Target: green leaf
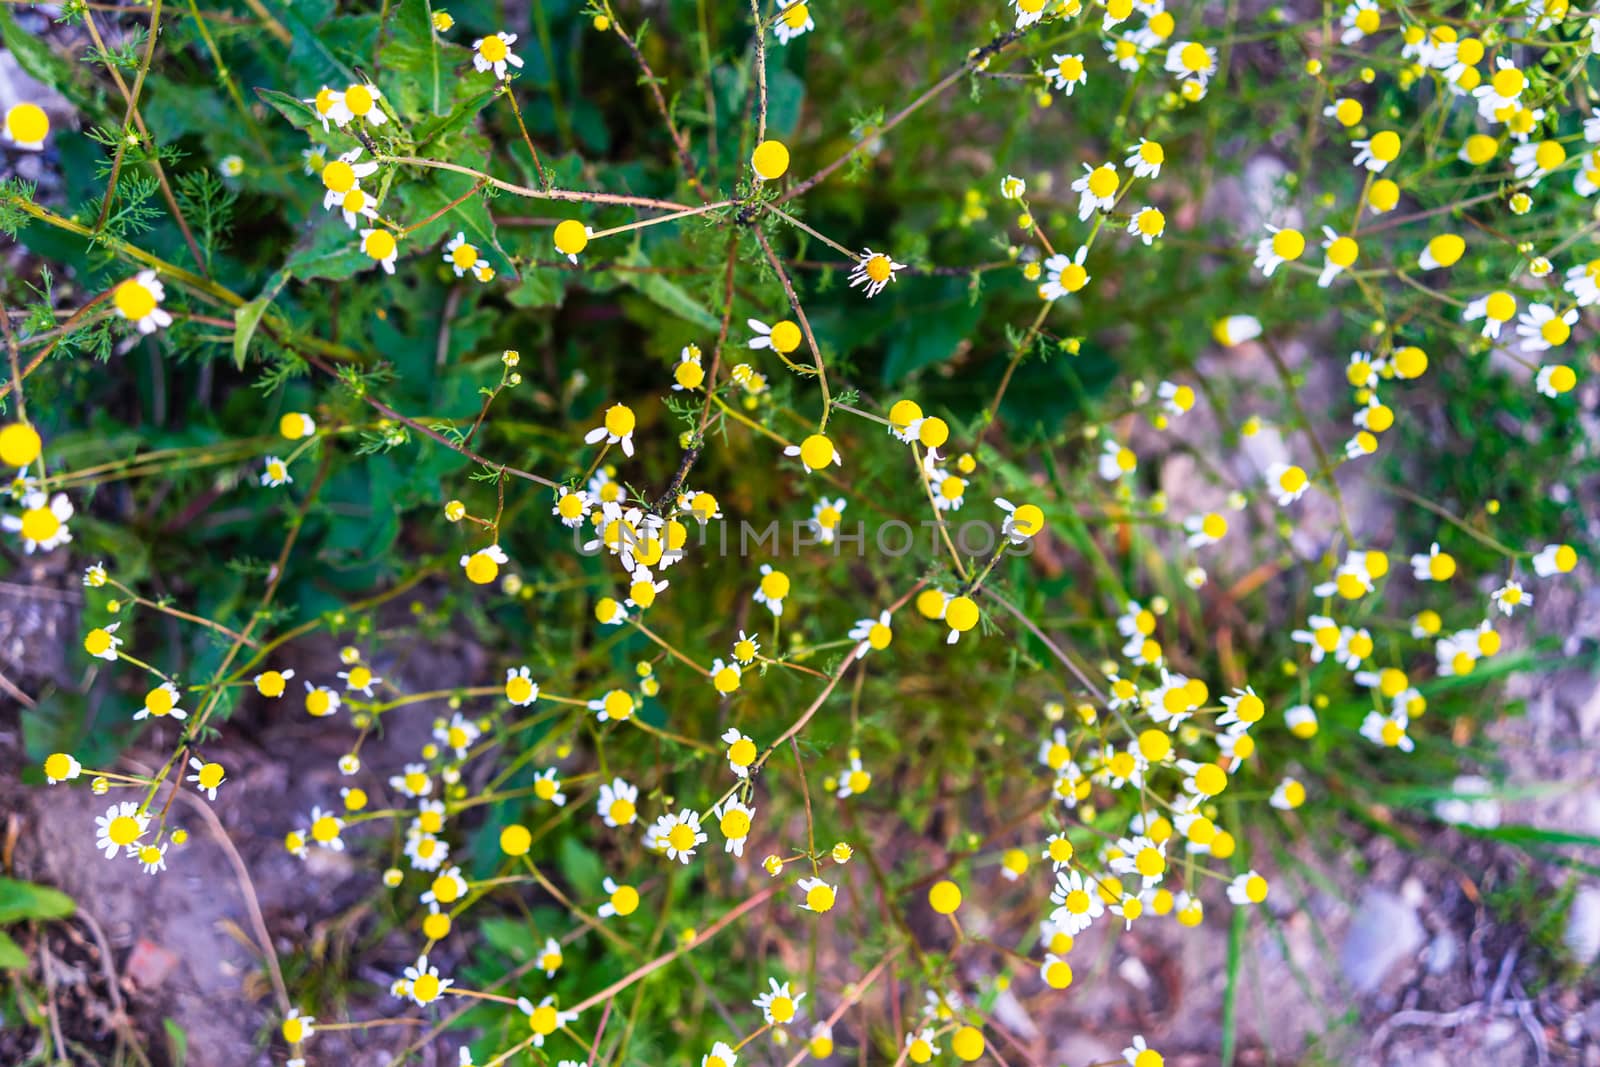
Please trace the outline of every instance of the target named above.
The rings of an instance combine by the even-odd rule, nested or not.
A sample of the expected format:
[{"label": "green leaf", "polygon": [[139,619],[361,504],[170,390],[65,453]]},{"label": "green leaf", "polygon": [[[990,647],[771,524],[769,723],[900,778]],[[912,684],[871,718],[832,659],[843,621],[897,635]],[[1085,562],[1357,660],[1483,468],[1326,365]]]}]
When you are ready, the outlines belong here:
[{"label": "green leaf", "polygon": [[0,931],[0,971],[18,971],[25,970],[28,966],[29,961],[26,955],[16,943],[4,931]]},{"label": "green leaf", "polygon": [[512,305],[526,308],[549,307],[559,307],[563,300],[565,289],[562,271],[546,268],[530,268],[522,276],[521,283],[507,294],[507,298]]},{"label": "green leaf", "polygon": [[82,67],[56,52],[42,39],[23,30],[5,7],[0,7],[0,39],[22,69],[36,80],[55,89],[81,110],[96,113],[102,111],[102,97]]},{"label": "green leaf", "polygon": [[459,93],[463,79],[451,77],[449,86],[445,80],[449,71],[469,58],[468,49],[440,41],[432,26],[433,13],[430,0],[401,0],[387,31],[391,34],[379,54],[379,64],[389,74],[402,76],[385,79],[396,109],[405,117],[414,121],[429,115],[440,116],[448,114],[452,96]]},{"label": "green leaf", "polygon": [[533,957],[533,945],[532,936],[527,923],[521,920],[499,917],[492,917],[481,921],[477,927],[478,932],[488,944],[514,963],[523,964]]},{"label": "green leaf", "polygon": [[270,296],[261,296],[237,308],[235,312],[235,332],[233,342],[233,357],[236,368],[242,369],[246,362],[249,344],[263,314],[273,301]]},{"label": "green leaf", "polygon": [[287,93],[277,90],[257,87],[255,91],[258,97],[274,109],[299,130],[308,131],[313,127],[321,128],[321,122],[312,106]]},{"label": "green leaf", "polygon": [[888,347],[883,376],[885,385],[894,385],[916,371],[943,361],[953,355],[960,344],[970,336],[980,317],[981,309],[970,300],[963,279],[908,278],[902,283],[903,291],[896,294],[898,323],[888,334]]},{"label": "green leaf", "polygon": [[[721,320],[668,276],[640,271],[618,271],[616,277],[626,285],[635,289],[664,310],[705,330],[715,332],[720,330]],[[641,249],[636,248],[618,262],[628,266],[650,266],[650,261]]]},{"label": "green leaf", "polygon": [[559,852],[559,867],[576,894],[582,897],[593,896],[601,892],[604,878],[604,870],[600,859],[596,853],[582,844],[573,836],[563,838]]},{"label": "green leaf", "polygon": [[186,1031],[176,1022],[170,1018],[163,1018],[163,1026],[169,1051],[169,1059],[173,1067],[185,1067],[187,1061],[188,1039]]},{"label": "green leaf", "polygon": [[76,908],[73,900],[65,894],[52,888],[8,878],[0,878],[0,924],[29,920],[46,920],[63,918],[72,915]]}]

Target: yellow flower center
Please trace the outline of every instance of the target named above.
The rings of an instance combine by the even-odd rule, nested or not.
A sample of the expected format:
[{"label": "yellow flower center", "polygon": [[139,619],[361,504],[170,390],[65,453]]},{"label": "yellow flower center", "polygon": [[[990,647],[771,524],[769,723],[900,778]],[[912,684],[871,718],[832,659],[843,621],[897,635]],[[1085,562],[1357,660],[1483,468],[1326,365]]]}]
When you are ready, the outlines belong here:
[{"label": "yellow flower center", "polygon": [[391,258],[396,254],[397,246],[395,237],[387,230],[378,229],[370,232],[363,240],[362,247],[363,252],[370,258],[376,261],[381,261]]},{"label": "yellow flower center", "polygon": [[497,63],[505,60],[509,49],[502,39],[497,36],[490,36],[480,40],[478,50],[481,57],[489,63]]},{"label": "yellow flower center", "polygon": [[130,279],[118,285],[113,295],[113,302],[118,311],[130,320],[136,321],[144,319],[157,307],[157,301],[153,292],[141,282],[136,279]]},{"label": "yellow flower center", "polygon": [[1088,191],[1097,199],[1107,199],[1114,195],[1118,186],[1118,180],[1116,170],[1109,165],[1102,165],[1091,172],[1087,183]]},{"label": "yellow flower center", "polygon": [[142,830],[138,820],[130,816],[118,816],[112,820],[107,829],[107,835],[110,841],[120,847],[125,847],[135,842],[141,834]]},{"label": "yellow flower center", "polygon": [[637,908],[639,904],[639,896],[637,890],[630,886],[621,886],[610,895],[610,902],[619,916],[626,916],[632,914]]},{"label": "yellow flower center", "polygon": [[835,892],[833,888],[825,884],[817,884],[807,891],[806,898],[807,907],[811,910],[817,912],[826,912],[831,910],[835,902]]},{"label": "yellow flower center", "polygon": [[33,103],[20,103],[8,111],[6,117],[6,127],[17,142],[28,144],[42,142],[49,132],[49,120],[45,112]]}]

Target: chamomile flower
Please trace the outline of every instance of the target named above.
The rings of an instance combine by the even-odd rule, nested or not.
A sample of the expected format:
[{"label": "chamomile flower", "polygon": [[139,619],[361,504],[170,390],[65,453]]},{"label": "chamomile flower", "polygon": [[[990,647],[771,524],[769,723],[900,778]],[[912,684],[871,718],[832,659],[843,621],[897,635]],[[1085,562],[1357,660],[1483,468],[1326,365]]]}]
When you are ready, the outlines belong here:
[{"label": "chamomile flower", "polygon": [[[301,101],[311,105],[326,134],[330,129],[330,122],[342,128],[350,122],[354,116],[346,104],[343,92],[331,89],[324,84],[315,96]],[[305,154],[321,150],[314,148],[306,150]]]},{"label": "chamomile flower", "polygon": [[747,320],[747,325],[756,334],[747,343],[750,349],[771,349],[781,355],[786,355],[796,350],[804,338],[799,326],[789,320],[782,320],[770,326],[759,320],[751,318]]},{"label": "chamomile flower", "polygon": [[629,825],[636,821],[637,815],[636,803],[639,789],[618,776],[610,782],[601,785],[597,802],[597,811],[607,826],[615,829]]},{"label": "chamomile flower", "polygon": [[395,234],[385,229],[373,228],[359,229],[361,252],[378,265],[388,274],[394,274],[398,253],[398,242]]},{"label": "chamomile flower", "polygon": [[1531,606],[1534,600],[1533,595],[1526,592],[1522,585],[1513,579],[1509,579],[1491,594],[1491,601],[1494,607],[1507,616],[1512,615],[1518,608]]},{"label": "chamomile flower", "polygon": [[737,1061],[737,1053],[725,1042],[719,1041],[714,1043],[710,1052],[702,1057],[699,1067],[736,1067]]},{"label": "chamomile flower", "polygon": [[419,798],[431,795],[433,788],[433,783],[425,763],[411,763],[403,765],[402,774],[389,777],[389,786],[406,797]]},{"label": "chamomile flower", "polygon": [[225,769],[221,764],[202,760],[197,757],[191,757],[188,764],[196,773],[188,776],[187,780],[197,785],[198,791],[205,793],[211,801],[215,801],[217,797],[217,790],[225,781]]},{"label": "chamomile flower", "polygon": [[1068,97],[1072,96],[1076,88],[1086,82],[1086,71],[1083,54],[1053,54],[1053,60],[1055,67],[1046,71],[1045,77],[1053,82],[1055,89],[1065,93]]},{"label": "chamomile flower", "polygon": [[1084,173],[1072,183],[1071,190],[1079,194],[1078,216],[1081,221],[1085,221],[1097,211],[1109,211],[1114,207],[1120,186],[1120,181],[1116,165],[1110,161],[1097,166],[1083,164]]},{"label": "chamomile flower", "polygon": [[747,778],[750,773],[750,768],[757,758],[758,752],[753,740],[734,727],[730,727],[720,738],[727,747],[725,752],[731,771],[740,778]]},{"label": "chamomile flower", "polygon": [[791,992],[789,983],[778,983],[775,978],[769,978],[769,990],[763,993],[751,1003],[762,1011],[763,1019],[768,1025],[781,1026],[792,1022],[797,1016],[800,1002],[807,996],[804,992],[796,994]]},{"label": "chamomile flower", "polygon": [[1043,17],[1049,4],[1047,0],[1007,0],[1015,13],[1015,29],[1023,30],[1037,22]]},{"label": "chamomile flower", "polygon": [[466,240],[464,232],[459,232],[446,244],[443,253],[443,261],[451,267],[457,277],[462,277],[469,271],[473,270],[480,261],[481,257],[478,248]]},{"label": "chamomile flower", "polygon": [[1532,565],[1537,576],[1542,578],[1571,572],[1577,564],[1577,552],[1568,544],[1550,544],[1543,547],[1532,559]]},{"label": "chamomile flower", "polygon": [[698,846],[708,841],[708,835],[702,830],[699,814],[691,809],[663,814],[657,818],[651,828],[651,832],[669,859],[675,859],[686,865],[693,857]]},{"label": "chamomile flower", "polygon": [[1165,160],[1164,147],[1160,142],[1141,138],[1138,144],[1131,149],[1124,162],[1124,166],[1130,167],[1136,177],[1151,179],[1158,177]]},{"label": "chamomile flower", "polygon": [[673,391],[690,391],[700,389],[703,385],[705,377],[701,351],[697,345],[690,344],[684,346],[680,351],[679,361],[674,369],[674,383],[672,387]]},{"label": "chamomile flower", "polygon": [[842,466],[842,457],[829,438],[820,433],[807,436],[800,445],[790,445],[784,448],[784,456],[799,457],[803,467],[808,474],[835,465]]},{"label": "chamomile flower", "polygon": [[1579,307],[1585,307],[1600,302],[1600,259],[1595,259],[1571,268],[1566,273],[1563,287],[1574,299]]},{"label": "chamomile flower", "polygon": [[535,775],[532,785],[534,795],[540,799],[560,807],[565,805],[567,798],[562,789],[562,784],[556,768],[552,767],[544,770]]},{"label": "chamomile flower", "polygon": [[558,224],[553,231],[553,243],[558,252],[576,266],[578,260],[578,256],[584,251],[594,231],[578,219],[566,219]]},{"label": "chamomile flower", "polygon": [[[1404,752],[1411,752],[1414,748],[1414,743],[1407,733],[1408,719],[1404,713],[1386,715],[1377,711],[1369,711],[1364,719],[1360,729],[1361,735],[1374,744],[1382,747],[1397,748]],[[1230,887],[1230,900],[1233,895]]]},{"label": "chamomile flower", "polygon": [[905,269],[906,265],[895,261],[891,257],[866,248],[857,260],[856,264],[849,276],[849,285],[853,288],[859,285],[865,285],[865,295],[869,298],[876,296],[888,285],[896,280],[896,270]]},{"label": "chamomile flower", "polygon": [[165,858],[168,845],[165,841],[161,845],[147,844],[140,846],[133,850],[131,854],[140,864],[145,873],[155,875],[164,870],[166,866]]},{"label": "chamomile flower", "polygon": [[289,465],[277,456],[269,456],[261,463],[261,485],[268,489],[275,489],[280,486],[289,484],[295,480],[289,473]]},{"label": "chamomile flower", "polygon": [[784,611],[784,601],[790,590],[790,580],[784,572],[775,570],[770,564],[761,564],[760,571],[762,577],[753,596],[755,602],[765,605],[774,616],[781,617]]},{"label": "chamomile flower", "polygon": [[1342,126],[1349,128],[1357,125],[1361,122],[1365,112],[1364,107],[1360,101],[1351,97],[1339,97],[1323,109],[1323,115],[1336,121]]},{"label": "chamomile flower", "polygon": [[1001,534],[1015,545],[1021,545],[1042,531],[1045,524],[1043,511],[1037,505],[1026,503],[1019,506],[1012,504],[1008,499],[996,497],[992,502],[1006,514],[1006,518],[1002,521]]},{"label": "chamomile flower", "polygon": [[1180,79],[1198,81],[1202,88],[1217,71],[1217,50],[1191,41],[1181,41],[1173,44],[1167,51],[1164,65],[1166,70]]},{"label": "chamomile flower", "polygon": [[323,204],[324,209],[331,209],[342,206],[346,194],[359,188],[361,180],[377,172],[379,165],[373,161],[361,162],[362,148],[358,146],[327,163],[323,168],[320,177],[325,189]]},{"label": "chamomile flower", "polygon": [[1419,256],[1418,263],[1419,269],[1426,271],[1451,267],[1461,259],[1466,247],[1464,240],[1458,235],[1451,233],[1442,233],[1430,239]]},{"label": "chamomile flower", "polygon": [[1164,234],[1166,217],[1157,207],[1147,206],[1136,210],[1127,224],[1127,232],[1131,235],[1137,237],[1147,246],[1152,245],[1155,240]]},{"label": "chamomile flower", "polygon": [[717,819],[719,829],[725,839],[724,852],[741,857],[753,823],[754,809],[744,804],[736,798],[730,798],[711,810],[712,816]]},{"label": "chamomile flower", "polygon": [[864,643],[864,647],[858,645],[859,655],[863,656],[869,651],[882,651],[888,647],[894,638],[891,626],[891,613],[885,609],[876,618],[870,617],[857,620],[847,636],[852,640]]},{"label": "chamomile flower", "polygon": [[592,444],[604,440],[607,444],[620,443],[623,453],[630,457],[634,454],[633,436],[636,426],[636,416],[629,406],[618,403],[613,405],[606,410],[601,425],[588,432],[584,439],[586,443]]},{"label": "chamomile flower", "polygon": [[549,1036],[578,1018],[578,1013],[574,1011],[560,1011],[556,1006],[556,998],[552,995],[547,995],[535,1006],[528,998],[522,997],[518,998],[516,1003],[519,1010],[527,1016],[532,1044],[541,1049]]},{"label": "chamomile flower", "polygon": [[497,543],[470,554],[461,555],[459,562],[469,582],[478,585],[486,585],[492,583],[498,576],[500,567],[508,563],[510,559]]},{"label": "chamomile flower", "polygon": [[596,712],[596,717],[598,722],[617,721],[625,721],[631,718],[637,708],[636,700],[628,690],[614,687],[602,696],[588,701],[586,705],[590,710]]},{"label": "chamomile flower", "polygon": [[150,818],[134,800],[111,804],[104,815],[96,817],[97,847],[108,859],[114,859],[119,852],[132,852],[147,829]]},{"label": "chamomile flower", "polygon": [[1482,319],[1481,337],[1498,339],[1504,325],[1516,317],[1517,303],[1514,296],[1502,290],[1497,290],[1469,302],[1462,316],[1463,321],[1471,322]]},{"label": "chamomile flower", "polygon": [[1064,253],[1056,253],[1043,262],[1047,280],[1038,287],[1038,294],[1042,300],[1053,301],[1069,293],[1074,293],[1083,289],[1091,279],[1084,265],[1088,252],[1087,245],[1078,248],[1070,258]]},{"label": "chamomile flower", "polygon": [[520,69],[523,65],[522,59],[511,51],[511,47],[518,39],[517,35],[503,32],[498,32],[493,35],[475,40],[472,45],[474,51],[473,66],[479,73],[492,71],[497,79],[504,80],[508,77],[508,66]]},{"label": "chamomile flower", "polygon": [[838,784],[835,795],[841,799],[863,794],[871,787],[872,774],[865,769],[858,754],[852,753],[849,765],[838,777]]},{"label": "chamomile flower", "polygon": [[1356,167],[1363,167],[1374,173],[1380,173],[1398,157],[1401,147],[1400,136],[1392,131],[1380,131],[1369,139],[1352,141],[1352,146],[1359,150],[1353,162]]},{"label": "chamomile flower", "polygon": [[50,786],[65,781],[74,780],[80,776],[83,769],[81,763],[70,754],[57,752],[50,755],[43,761],[43,771]]},{"label": "chamomile flower", "polygon": [[114,663],[118,658],[118,649],[122,643],[122,639],[115,636],[121,622],[115,622],[103,627],[91,629],[85,636],[83,647],[89,655]]},{"label": "chamomile flower", "polygon": [[434,727],[433,736],[442,746],[451,750],[457,760],[465,759],[469,748],[482,736],[479,727],[460,712],[456,712],[448,722],[441,721]]},{"label": "chamomile flower", "polygon": [[1040,855],[1051,862],[1053,870],[1059,873],[1068,867],[1075,853],[1074,847],[1065,834],[1057,833],[1049,836],[1045,848]]},{"label": "chamomile flower", "polygon": [[429,964],[427,954],[422,954],[414,964],[403,971],[406,981],[407,997],[420,1006],[427,1006],[438,1000],[453,984],[453,979],[441,978],[438,968]]},{"label": "chamomile flower", "polygon": [[1439,543],[1433,542],[1427,554],[1420,553],[1412,555],[1410,559],[1414,578],[1418,581],[1446,582],[1455,575],[1457,568],[1456,560],[1448,553],[1441,551]]},{"label": "chamomile flower", "polygon": [[118,315],[134,324],[139,333],[149,335],[157,329],[171,326],[171,315],[160,307],[165,295],[164,287],[153,270],[144,270],[117,285],[112,292],[112,304]]},{"label": "chamomile flower", "polygon": [[1535,378],[1536,391],[1541,395],[1553,399],[1570,392],[1576,384],[1576,374],[1570,367],[1563,364],[1548,364],[1540,367]]},{"label": "chamomile flower", "polygon": [[1122,1057],[1129,1067],[1162,1067],[1163,1059],[1160,1054],[1151,1049],[1142,1035],[1135,1035],[1130,1045],[1122,1050]]},{"label": "chamomile flower", "polygon": [[1522,350],[1538,352],[1564,345],[1570,338],[1573,326],[1578,322],[1579,311],[1575,307],[1558,314],[1552,306],[1542,303],[1532,303],[1517,319],[1516,332],[1521,341]]},{"label": "chamomile flower", "polygon": [[1183,527],[1187,535],[1186,541],[1189,546],[1195,548],[1208,546],[1217,543],[1227,534],[1229,526],[1226,517],[1217,512],[1208,512],[1201,515],[1190,516],[1184,520]]},{"label": "chamomile flower", "polygon": [[1196,399],[1196,394],[1193,387],[1163,380],[1158,386],[1157,395],[1163,409],[1169,416],[1180,417],[1193,409]]},{"label": "chamomile flower", "polygon": [[1253,265],[1266,277],[1270,277],[1283,263],[1298,261],[1306,249],[1306,239],[1299,229],[1277,227],[1267,224],[1268,235],[1257,242]]},{"label": "chamomile flower", "polygon": [[556,499],[550,513],[557,517],[563,525],[571,529],[581,528],[595,502],[587,490],[562,487],[556,490]]},{"label": "chamomile flower", "polygon": [[1105,912],[1105,903],[1100,893],[1087,884],[1081,872],[1077,870],[1058,871],[1056,875],[1056,884],[1050,895],[1050,902],[1056,906],[1050,915],[1050,921],[1074,938],[1088,927]]},{"label": "chamomile flower", "polygon": [[181,721],[187,717],[187,712],[178,705],[181,698],[179,691],[172,681],[165,681],[147,692],[140,710],[132,717],[136,721],[151,717],[159,718],[168,717]]},{"label": "chamomile flower", "polygon": [[848,504],[843,497],[831,499],[824,497],[815,502],[809,524],[822,544],[831,544],[835,539],[837,530],[842,520],[842,513]]},{"label": "chamomile flower", "polygon": [[726,662],[719,657],[714,659],[709,674],[709,680],[713,688],[722,696],[726,696],[738,690],[742,681],[742,670],[736,662]]},{"label": "chamomile flower", "polygon": [[1476,99],[1480,117],[1490,121],[1504,121],[1504,116],[1519,109],[1521,95],[1527,85],[1526,77],[1512,61],[1502,56],[1496,58],[1495,71],[1488,81],[1474,89],[1472,95]]},{"label": "chamomile flower", "polygon": [[1118,874],[1138,874],[1146,890],[1161,883],[1167,868],[1165,843],[1158,843],[1146,836],[1138,835],[1119,839],[1115,845],[1119,854],[1110,861],[1111,870]]},{"label": "chamomile flower", "polygon": [[758,637],[747,633],[741,629],[731,651],[732,657],[740,666],[747,666],[755,660],[759,654],[761,646]]},{"label": "chamomile flower", "polygon": [[523,707],[530,705],[539,697],[539,685],[532,680],[530,668],[526,666],[507,669],[504,690],[506,698],[513,705]]},{"label": "chamomile flower", "polygon": [[1319,287],[1327,288],[1339,274],[1353,266],[1359,254],[1359,246],[1353,237],[1339,235],[1331,227],[1323,226],[1324,239],[1322,246],[1325,251],[1325,262],[1318,278]]},{"label": "chamomile flower", "polygon": [[374,676],[369,668],[357,662],[351,665],[350,670],[337,672],[337,677],[345,682],[347,690],[360,693],[369,698],[373,696],[372,687],[382,683],[382,679]]},{"label": "chamomile flower", "polygon": [[310,840],[320,847],[333,851],[343,851],[346,847],[341,835],[344,826],[344,821],[331,812],[325,811],[318,806],[314,806],[310,815],[309,832]]},{"label": "chamomile flower", "polygon": [[8,108],[4,115],[3,128],[4,139],[22,149],[42,151],[50,129],[49,116],[40,106],[30,102],[20,102]]},{"label": "chamomile flower", "polygon": [[1097,468],[1099,476],[1106,481],[1116,481],[1132,475],[1137,470],[1137,456],[1132,449],[1121,444],[1107,435],[1103,441]]},{"label": "chamomile flower", "polygon": [[1310,487],[1310,480],[1304,469],[1299,466],[1279,462],[1271,464],[1266,473],[1266,484],[1280,507],[1285,507],[1299,500]]},{"label": "chamomile flower", "polygon": [[818,913],[826,913],[832,910],[836,901],[836,888],[817,877],[800,879],[797,885],[804,895],[800,906],[806,910]]},{"label": "chamomile flower", "polygon": [[796,38],[814,29],[815,25],[806,0],[780,0],[780,7],[773,22],[773,31],[780,44],[786,45]]},{"label": "chamomile flower", "polygon": [[906,1032],[903,1047],[906,1060],[914,1064],[926,1064],[942,1051],[936,1043],[936,1031],[929,1026],[918,1031]]}]

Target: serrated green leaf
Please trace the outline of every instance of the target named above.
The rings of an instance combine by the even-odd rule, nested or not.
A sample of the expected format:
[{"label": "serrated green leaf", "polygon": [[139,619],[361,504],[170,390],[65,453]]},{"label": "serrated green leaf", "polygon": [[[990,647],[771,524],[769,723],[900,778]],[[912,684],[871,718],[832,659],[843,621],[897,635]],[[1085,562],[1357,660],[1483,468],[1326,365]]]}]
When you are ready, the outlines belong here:
[{"label": "serrated green leaf", "polygon": [[70,897],[56,889],[18,880],[0,877],[0,925],[26,920],[47,920],[63,918],[71,915],[75,910],[75,903]]}]

